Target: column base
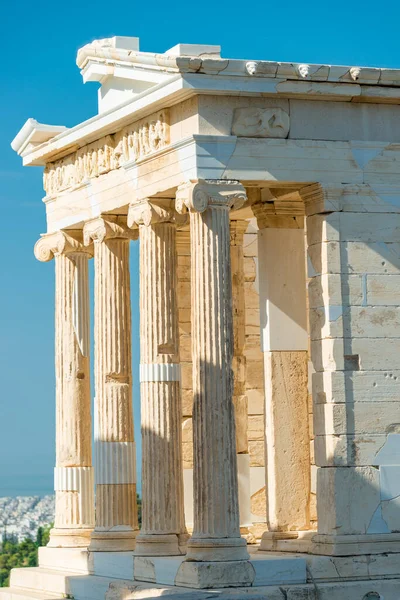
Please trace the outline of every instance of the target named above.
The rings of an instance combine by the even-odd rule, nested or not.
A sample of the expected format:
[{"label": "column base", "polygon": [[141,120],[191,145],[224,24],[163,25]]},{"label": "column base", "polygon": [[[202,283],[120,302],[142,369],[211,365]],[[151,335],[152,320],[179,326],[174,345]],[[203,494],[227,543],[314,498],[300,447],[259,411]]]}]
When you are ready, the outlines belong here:
[{"label": "column base", "polygon": [[263,533],[258,551],[269,551],[282,552],[286,551],[291,552],[308,552],[311,542],[312,537],[315,535],[316,531],[299,531],[277,532],[270,532],[268,531]]},{"label": "column base", "polygon": [[200,589],[234,587],[247,587],[253,584],[255,577],[255,570],[251,563],[245,560],[241,561],[210,562],[198,562],[185,560],[180,566],[175,579],[175,585],[180,586]]},{"label": "column base", "polygon": [[180,556],[186,553],[186,549],[187,541],[189,537],[188,534],[144,534],[140,533],[136,539],[135,556]]},{"label": "column base", "polygon": [[209,561],[213,562],[236,561],[246,561],[249,557],[246,545],[246,540],[242,538],[199,538],[193,537],[188,541],[187,548],[187,552],[186,561]]},{"label": "column base", "polygon": [[318,534],[316,533],[312,536],[310,553],[319,555],[336,556],[369,555],[395,553],[400,553],[400,533],[376,534],[344,535],[336,535]]},{"label": "column base", "polygon": [[98,531],[94,530],[92,534],[90,543],[89,550],[95,552],[99,551],[110,552],[127,551],[135,549],[136,542],[137,530],[118,530]]},{"label": "column base", "polygon": [[51,548],[87,548],[91,541],[91,536],[93,532],[93,528],[53,528],[50,532],[50,538],[47,546]]},{"label": "column base", "polygon": [[289,552],[293,553],[298,552],[324,556],[349,556],[372,555],[395,553],[400,553],[400,533],[378,534],[359,534],[339,535],[319,534],[314,531],[299,531],[297,532],[265,532],[262,537],[259,549],[259,552],[267,551],[280,552]]}]

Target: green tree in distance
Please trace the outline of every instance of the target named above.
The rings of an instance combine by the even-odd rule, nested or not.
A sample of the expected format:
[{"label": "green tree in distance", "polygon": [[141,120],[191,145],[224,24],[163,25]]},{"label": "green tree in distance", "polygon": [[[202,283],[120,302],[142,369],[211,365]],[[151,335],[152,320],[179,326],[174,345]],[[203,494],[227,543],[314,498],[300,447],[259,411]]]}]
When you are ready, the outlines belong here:
[{"label": "green tree in distance", "polygon": [[15,536],[9,536],[5,533],[3,537],[0,555],[0,587],[7,587],[9,584],[9,577],[11,569],[19,567],[33,567],[38,565],[38,548],[47,545],[49,539],[49,535],[52,525],[43,527],[39,527],[35,541],[28,537],[20,543]]}]

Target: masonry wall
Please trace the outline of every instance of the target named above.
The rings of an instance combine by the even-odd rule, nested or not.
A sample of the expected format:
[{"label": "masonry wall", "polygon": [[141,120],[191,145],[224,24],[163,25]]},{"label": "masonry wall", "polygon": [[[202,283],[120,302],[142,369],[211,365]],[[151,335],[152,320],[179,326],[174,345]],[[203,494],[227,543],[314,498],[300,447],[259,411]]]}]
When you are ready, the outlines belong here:
[{"label": "masonry wall", "polygon": [[313,384],[315,448],[318,495],[318,531],[325,534],[381,534],[400,531],[400,309],[400,215],[397,201],[389,201],[387,185],[342,186],[327,210],[327,203],[307,202],[307,229],[310,283],[309,288],[311,351],[314,369]]}]

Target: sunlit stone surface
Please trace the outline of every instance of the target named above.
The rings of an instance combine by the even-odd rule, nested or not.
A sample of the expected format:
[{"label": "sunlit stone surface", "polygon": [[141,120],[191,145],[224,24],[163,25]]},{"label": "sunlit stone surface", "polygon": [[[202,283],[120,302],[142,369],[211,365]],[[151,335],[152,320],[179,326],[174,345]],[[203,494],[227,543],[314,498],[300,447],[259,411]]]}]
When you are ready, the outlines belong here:
[{"label": "sunlit stone surface", "polygon": [[[77,61],[84,80],[100,82],[98,116],[69,129],[28,120],[11,144],[27,166],[43,166],[47,230],[35,247],[36,257],[45,262],[55,257],[56,279],[56,519],[49,546],[39,551],[40,568],[13,569],[9,588],[0,590],[0,600],[73,597],[77,600],[152,598],[166,593],[198,598],[262,596],[269,600],[303,600],[398,600],[400,585],[400,244],[400,70],[224,59],[218,46],[178,44],[163,54],[140,53],[138,38],[116,37],[95,41],[79,50]],[[140,278],[141,414],[142,436],[142,524],[139,532],[136,501],[136,455],[133,435],[130,276]],[[88,260],[94,255],[94,386],[90,390]],[[138,236],[140,247],[140,273],[129,273],[129,245]],[[96,399],[93,424],[90,413],[91,394]],[[91,437],[94,430],[95,459],[92,467]]]}]

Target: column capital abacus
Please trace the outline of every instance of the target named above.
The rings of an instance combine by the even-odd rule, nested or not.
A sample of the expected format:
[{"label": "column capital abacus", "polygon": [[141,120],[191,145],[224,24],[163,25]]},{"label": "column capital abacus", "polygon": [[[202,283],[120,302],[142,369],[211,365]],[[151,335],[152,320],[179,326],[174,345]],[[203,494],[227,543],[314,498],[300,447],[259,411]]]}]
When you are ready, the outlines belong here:
[{"label": "column capital abacus", "polygon": [[193,180],[179,186],[176,195],[176,210],[180,213],[185,213],[186,211],[202,213],[209,207],[214,206],[221,206],[234,209],[239,209],[247,199],[245,187],[238,181],[234,180]]},{"label": "column capital abacus", "polygon": [[83,230],[83,241],[85,246],[89,246],[92,242],[99,243],[111,239],[137,239],[137,235],[130,229],[126,226],[126,221],[124,217],[109,215],[107,218],[99,217],[85,223]]},{"label": "column capital abacus", "polygon": [[93,255],[93,251],[89,244],[85,247],[82,242],[82,231],[78,230],[68,231],[68,232],[60,230],[60,231],[54,233],[44,234],[36,243],[34,247],[34,253],[36,258],[42,262],[47,262],[52,260],[55,256],[63,254],[66,255],[81,253]]},{"label": "column capital abacus", "polygon": [[145,198],[134,204],[129,207],[127,223],[129,228],[136,228],[140,225],[150,226],[156,224],[166,222],[174,223],[179,226],[184,226],[187,220],[186,215],[180,213],[175,210],[174,201],[172,200],[164,200],[152,198]]}]

